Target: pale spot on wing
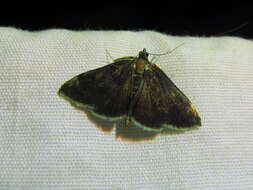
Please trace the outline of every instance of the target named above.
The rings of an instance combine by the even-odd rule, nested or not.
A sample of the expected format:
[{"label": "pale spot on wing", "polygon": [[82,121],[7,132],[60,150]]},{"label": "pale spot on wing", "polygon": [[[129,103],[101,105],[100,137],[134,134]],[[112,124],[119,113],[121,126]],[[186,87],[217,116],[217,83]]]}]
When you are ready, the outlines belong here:
[{"label": "pale spot on wing", "polygon": [[160,65],[158,64],[153,64],[156,66],[161,69],[162,69]]},{"label": "pale spot on wing", "polygon": [[198,115],[197,111],[195,106],[191,103],[190,105],[190,109],[189,107],[188,112],[192,112],[194,115]]},{"label": "pale spot on wing", "polygon": [[172,90],[170,94],[172,96],[176,96],[176,95]]},{"label": "pale spot on wing", "polygon": [[101,71],[99,74],[98,72],[95,76],[96,80],[97,80],[103,77],[103,73]]}]

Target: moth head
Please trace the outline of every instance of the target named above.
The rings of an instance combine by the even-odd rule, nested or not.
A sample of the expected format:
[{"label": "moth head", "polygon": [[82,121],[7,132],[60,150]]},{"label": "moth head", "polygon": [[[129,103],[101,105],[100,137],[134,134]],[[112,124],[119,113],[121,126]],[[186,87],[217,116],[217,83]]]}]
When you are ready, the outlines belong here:
[{"label": "moth head", "polygon": [[146,61],[148,61],[148,57],[149,55],[145,48],[143,50],[139,52],[139,54],[138,58],[143,59]]},{"label": "moth head", "polygon": [[149,54],[147,53],[145,47],[141,52],[140,50],[138,57],[135,62],[135,66],[136,72],[141,74],[142,73],[145,71],[146,65],[148,62],[148,56]]}]

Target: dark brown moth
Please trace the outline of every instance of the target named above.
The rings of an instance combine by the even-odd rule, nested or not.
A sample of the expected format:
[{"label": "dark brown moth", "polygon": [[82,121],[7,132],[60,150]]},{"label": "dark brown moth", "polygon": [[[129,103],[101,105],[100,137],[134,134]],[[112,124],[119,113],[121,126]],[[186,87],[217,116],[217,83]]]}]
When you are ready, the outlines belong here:
[{"label": "dark brown moth", "polygon": [[59,95],[68,101],[74,106],[80,109],[89,110],[96,117],[112,121],[116,121],[121,119],[125,119],[127,125],[130,121],[135,126],[151,131],[161,131],[165,129],[180,130],[187,130],[201,126],[201,120],[194,105],[190,101],[176,86],[158,66],[147,59],[149,55],[144,48],[136,57],[132,56],[119,58],[112,63],[103,67],[83,73],[75,77],[64,83],[58,92]]}]

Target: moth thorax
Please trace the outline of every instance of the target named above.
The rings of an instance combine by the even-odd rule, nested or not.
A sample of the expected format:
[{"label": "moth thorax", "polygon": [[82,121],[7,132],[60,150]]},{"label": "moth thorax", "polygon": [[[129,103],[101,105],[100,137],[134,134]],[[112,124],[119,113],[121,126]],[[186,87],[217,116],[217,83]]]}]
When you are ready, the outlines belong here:
[{"label": "moth thorax", "polygon": [[136,72],[142,74],[144,72],[145,68],[146,61],[144,59],[140,58],[138,58],[135,63],[135,66]]}]

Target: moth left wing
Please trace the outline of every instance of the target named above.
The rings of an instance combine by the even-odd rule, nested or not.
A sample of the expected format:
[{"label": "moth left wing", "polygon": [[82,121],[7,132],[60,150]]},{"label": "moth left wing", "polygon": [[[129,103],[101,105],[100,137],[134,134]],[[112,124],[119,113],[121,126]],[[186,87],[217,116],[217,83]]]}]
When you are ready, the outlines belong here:
[{"label": "moth left wing", "polygon": [[94,115],[101,118],[111,120],[115,120],[122,119],[127,113],[127,106],[129,102],[130,86],[132,81],[131,75],[132,69],[131,65],[131,61],[133,61],[133,57],[127,57],[118,59],[113,63],[97,69],[86,72],[75,77],[63,84],[58,93],[59,95],[63,97],[76,107],[80,109],[87,109],[91,110]]},{"label": "moth left wing", "polygon": [[144,72],[144,83],[140,93],[136,104],[133,109],[132,114],[132,121],[138,126],[147,130],[154,131],[160,131],[164,129],[162,128],[167,128],[175,130],[185,130],[200,126],[201,124],[200,118],[194,106],[190,101],[175,85],[167,76],[161,69],[154,65],[152,68]]}]

